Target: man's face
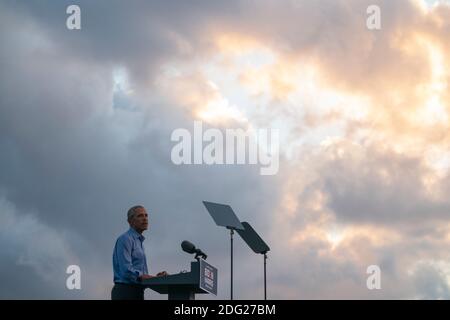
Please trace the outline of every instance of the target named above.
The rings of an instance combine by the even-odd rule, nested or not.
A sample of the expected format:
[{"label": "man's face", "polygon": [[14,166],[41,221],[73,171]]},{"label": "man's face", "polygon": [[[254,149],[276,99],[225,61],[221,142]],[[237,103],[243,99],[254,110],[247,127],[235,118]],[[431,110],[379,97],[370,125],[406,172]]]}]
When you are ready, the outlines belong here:
[{"label": "man's face", "polygon": [[148,229],[148,215],[145,209],[143,208],[139,208],[135,210],[135,213],[131,219],[130,224],[130,226],[134,228],[136,231],[141,232]]}]

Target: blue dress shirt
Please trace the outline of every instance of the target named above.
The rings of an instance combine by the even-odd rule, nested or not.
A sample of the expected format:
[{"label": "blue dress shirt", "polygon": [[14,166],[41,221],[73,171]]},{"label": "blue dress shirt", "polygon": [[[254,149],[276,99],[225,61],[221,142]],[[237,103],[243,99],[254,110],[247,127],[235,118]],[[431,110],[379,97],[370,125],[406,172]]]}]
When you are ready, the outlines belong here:
[{"label": "blue dress shirt", "polygon": [[147,263],[143,243],[146,238],[131,227],[127,232],[123,233],[117,240],[114,248],[113,257],[114,283],[119,283],[134,284],[139,283],[138,277],[144,274],[148,274]]}]

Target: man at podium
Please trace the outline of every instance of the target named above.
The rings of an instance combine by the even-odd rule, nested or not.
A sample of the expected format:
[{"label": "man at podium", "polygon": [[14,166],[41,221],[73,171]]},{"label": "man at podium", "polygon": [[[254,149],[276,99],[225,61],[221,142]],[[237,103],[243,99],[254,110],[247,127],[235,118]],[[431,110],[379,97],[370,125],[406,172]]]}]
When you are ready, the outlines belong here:
[{"label": "man at podium", "polygon": [[[137,205],[129,209],[127,215],[127,219],[130,226],[129,230],[118,237],[116,241],[113,253],[114,286],[111,293],[111,300],[144,300],[144,288],[141,284],[141,280],[155,277],[148,274],[147,264],[143,242],[145,238],[142,234],[148,227],[148,214],[143,206]],[[163,276],[167,275],[166,271],[162,271],[155,276]]]}]

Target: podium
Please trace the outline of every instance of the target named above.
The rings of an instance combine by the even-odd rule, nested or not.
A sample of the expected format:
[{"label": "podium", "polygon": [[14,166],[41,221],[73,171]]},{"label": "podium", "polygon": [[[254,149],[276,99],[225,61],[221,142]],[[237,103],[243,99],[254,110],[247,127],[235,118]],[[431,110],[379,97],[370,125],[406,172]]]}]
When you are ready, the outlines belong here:
[{"label": "podium", "polygon": [[142,280],[142,284],[145,288],[149,288],[161,294],[168,294],[168,300],[195,300],[195,294],[206,294],[211,293],[217,295],[217,281],[218,273],[217,269],[202,259],[198,259],[198,261],[191,261],[191,272],[183,272],[171,275],[158,277]]}]

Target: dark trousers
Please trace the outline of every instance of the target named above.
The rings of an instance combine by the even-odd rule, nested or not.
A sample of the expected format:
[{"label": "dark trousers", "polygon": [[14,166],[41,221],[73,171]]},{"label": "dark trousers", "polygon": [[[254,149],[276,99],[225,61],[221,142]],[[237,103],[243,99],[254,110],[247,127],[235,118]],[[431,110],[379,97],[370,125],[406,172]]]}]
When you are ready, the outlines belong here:
[{"label": "dark trousers", "polygon": [[111,299],[114,300],[144,300],[144,287],[141,286],[137,284],[128,284],[116,283],[112,289],[111,294]]}]

